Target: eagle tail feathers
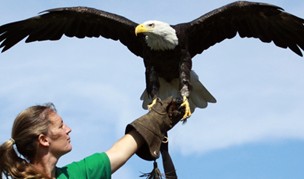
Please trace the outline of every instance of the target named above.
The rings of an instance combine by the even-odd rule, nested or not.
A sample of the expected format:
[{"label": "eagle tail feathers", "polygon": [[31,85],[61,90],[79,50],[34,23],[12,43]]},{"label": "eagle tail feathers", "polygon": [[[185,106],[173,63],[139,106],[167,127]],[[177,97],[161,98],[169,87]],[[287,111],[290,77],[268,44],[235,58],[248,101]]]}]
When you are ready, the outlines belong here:
[{"label": "eagle tail feathers", "polygon": [[[210,103],[214,103],[217,101],[216,100],[212,95],[203,85],[200,81],[199,82],[198,75],[193,71],[191,71],[190,76],[190,81],[192,85],[192,90],[188,99],[190,106],[191,112],[194,112],[195,108],[206,108],[209,102]],[[178,78],[174,79],[170,82],[169,82],[162,78],[159,78],[160,86],[159,91],[157,95],[159,98],[164,99],[170,96],[172,96],[176,98],[181,96],[179,89],[179,80]],[[143,101],[142,106],[145,109],[147,109],[147,106],[151,103],[153,99],[148,95],[147,90],[144,90],[144,91],[140,98]]]}]

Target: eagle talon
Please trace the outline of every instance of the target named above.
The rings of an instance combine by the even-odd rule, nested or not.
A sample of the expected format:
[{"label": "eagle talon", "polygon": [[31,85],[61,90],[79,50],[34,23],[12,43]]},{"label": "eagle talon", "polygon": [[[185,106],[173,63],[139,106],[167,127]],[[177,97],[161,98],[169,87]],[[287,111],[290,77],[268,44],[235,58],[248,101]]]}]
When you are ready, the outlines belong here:
[{"label": "eagle talon", "polygon": [[185,112],[183,117],[182,117],[181,121],[184,121],[185,122],[187,118],[189,118],[192,114],[188,100],[186,96],[183,96],[183,102],[180,107],[184,107],[185,108]]},{"label": "eagle talon", "polygon": [[154,98],[152,102],[150,103],[152,104],[147,105],[149,112],[152,108],[154,104],[155,105],[157,101],[157,98]]}]

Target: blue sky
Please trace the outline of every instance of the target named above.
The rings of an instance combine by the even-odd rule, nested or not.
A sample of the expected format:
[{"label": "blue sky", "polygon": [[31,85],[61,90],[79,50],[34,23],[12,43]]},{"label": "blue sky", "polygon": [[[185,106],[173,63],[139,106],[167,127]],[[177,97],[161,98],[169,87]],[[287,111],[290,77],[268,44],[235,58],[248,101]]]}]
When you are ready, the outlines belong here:
[{"label": "blue sky", "polygon": [[[170,149],[179,178],[234,179],[269,179],[304,178],[304,152],[304,60],[289,50],[278,48],[272,44],[264,44],[255,39],[241,39],[237,37],[218,44],[193,59],[193,68],[199,76],[201,81],[216,98],[218,102],[195,112],[185,125],[179,124],[170,132]],[[73,130],[71,134],[73,147],[73,151],[60,159],[59,166],[75,161],[95,152],[105,151],[124,134],[124,128],[128,123],[147,112],[141,108],[140,96],[145,87],[144,67],[142,60],[131,53],[121,43],[106,39],[89,39],[63,38],[59,41],[53,42],[48,41],[27,44],[21,42],[0,56],[0,143],[9,139],[13,120],[20,111],[31,105],[53,102],[64,120]],[[3,0],[0,9],[0,25],[31,17],[46,9],[68,6],[88,6],[119,14],[139,23],[144,21],[157,19],[173,24],[189,21],[232,1],[228,0],[198,2],[194,0],[182,1],[119,1],[42,1],[28,0],[25,4],[15,0]],[[151,170],[152,163],[140,160],[136,155],[112,177],[126,179],[137,178],[141,173]],[[267,0],[263,1],[283,7],[286,11],[304,18],[304,1]]]}]

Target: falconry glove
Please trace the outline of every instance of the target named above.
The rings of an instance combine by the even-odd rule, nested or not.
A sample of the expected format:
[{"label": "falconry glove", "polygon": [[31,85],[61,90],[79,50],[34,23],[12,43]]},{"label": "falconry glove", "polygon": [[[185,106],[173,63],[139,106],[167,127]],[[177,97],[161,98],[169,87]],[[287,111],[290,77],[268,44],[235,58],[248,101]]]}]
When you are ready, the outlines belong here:
[{"label": "falconry glove", "polygon": [[140,134],[144,140],[144,144],[137,150],[136,154],[141,158],[145,160],[154,160],[159,158],[160,152],[160,148],[162,143],[167,141],[166,133],[181,120],[184,114],[184,110],[180,108],[182,100],[174,99],[172,96],[164,100],[157,99],[156,104],[152,106],[151,110],[146,114],[135,120],[131,123],[127,125],[126,129],[126,133],[132,130],[136,130]]}]

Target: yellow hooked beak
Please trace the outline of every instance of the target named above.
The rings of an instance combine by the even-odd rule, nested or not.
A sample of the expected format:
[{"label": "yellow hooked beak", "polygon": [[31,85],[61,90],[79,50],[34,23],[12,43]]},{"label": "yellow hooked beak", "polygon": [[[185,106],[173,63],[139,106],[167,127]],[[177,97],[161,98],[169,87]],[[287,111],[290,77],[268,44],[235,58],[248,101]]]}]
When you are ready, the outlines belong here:
[{"label": "yellow hooked beak", "polygon": [[148,30],[145,25],[141,24],[139,25],[135,28],[135,33],[136,37],[139,33],[144,33],[148,31]]}]

